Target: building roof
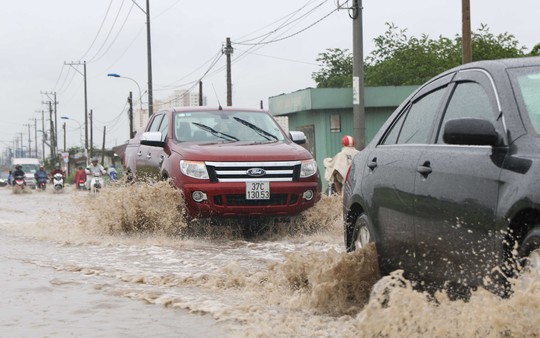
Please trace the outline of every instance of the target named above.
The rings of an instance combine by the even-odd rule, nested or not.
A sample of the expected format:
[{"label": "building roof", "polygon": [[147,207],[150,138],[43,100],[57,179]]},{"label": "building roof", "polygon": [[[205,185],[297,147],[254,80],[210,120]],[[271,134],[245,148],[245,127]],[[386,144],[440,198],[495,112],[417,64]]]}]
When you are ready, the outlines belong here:
[{"label": "building roof", "polygon": [[[269,109],[273,115],[284,115],[302,111],[326,109],[352,109],[352,88],[307,88],[290,93],[269,97]],[[386,86],[384,87],[366,87],[364,91],[365,95],[365,107],[393,107],[397,106],[411,94],[419,86]]]}]

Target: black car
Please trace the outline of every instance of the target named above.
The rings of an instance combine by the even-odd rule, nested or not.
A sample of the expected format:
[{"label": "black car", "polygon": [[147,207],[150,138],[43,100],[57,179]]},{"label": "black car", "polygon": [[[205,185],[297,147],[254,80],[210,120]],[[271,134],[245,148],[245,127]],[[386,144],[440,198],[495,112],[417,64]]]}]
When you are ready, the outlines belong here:
[{"label": "black car", "polygon": [[374,241],[378,253],[380,271],[384,274],[402,268],[408,278],[429,282],[454,283],[463,286],[491,286],[486,281],[503,280],[525,261],[538,264],[540,258],[540,57],[473,62],[445,72],[424,84],[400,105],[365,149],[355,157],[345,184],[343,201],[345,242],[348,252]]}]

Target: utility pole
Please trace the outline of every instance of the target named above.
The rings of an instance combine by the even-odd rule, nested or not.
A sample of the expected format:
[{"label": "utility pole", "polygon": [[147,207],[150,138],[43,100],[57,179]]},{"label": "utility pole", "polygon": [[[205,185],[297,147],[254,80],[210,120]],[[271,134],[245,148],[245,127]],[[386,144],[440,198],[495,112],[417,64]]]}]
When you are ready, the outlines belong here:
[{"label": "utility pole", "polygon": [[49,101],[49,105],[50,123],[50,132],[51,136],[50,139],[51,159],[52,160],[54,161],[56,142],[55,144],[56,136],[54,132],[53,118],[52,115],[53,114],[52,105],[51,101]]},{"label": "utility pole", "polygon": [[91,109],[89,114],[90,128],[90,157],[93,157],[93,112]]},{"label": "utility pole", "polygon": [[147,65],[148,71],[148,104],[149,116],[152,116],[153,112],[153,92],[152,71],[151,48],[151,43],[150,20],[150,13],[149,0],[146,0],[146,8],[147,30],[147,59],[148,67]]},{"label": "utility pole", "polygon": [[54,117],[55,135],[55,142],[56,148],[58,145],[58,139],[57,118],[57,107],[56,92],[53,93],[54,97]]},{"label": "utility pole", "polygon": [[63,151],[66,152],[66,122],[64,122],[63,125]]},{"label": "utility pole", "polygon": [[472,62],[472,51],[471,30],[470,5],[470,0],[462,0],[462,63],[464,64]]},{"label": "utility pole", "polygon": [[151,48],[151,41],[150,18],[150,11],[149,0],[146,0],[146,11],[141,7],[139,5],[135,0],[132,0],[133,4],[137,6],[142,12],[146,14],[147,28],[147,58],[148,80],[148,113],[151,117],[153,113],[153,90],[152,71]]},{"label": "utility pole", "polygon": [[226,37],[226,44],[222,51],[222,53],[226,55],[226,59],[227,65],[226,64],[227,80],[227,106],[232,106],[232,86],[231,65],[231,56],[233,53],[233,49],[231,45],[230,37]]},{"label": "utility pole", "polygon": [[106,126],[104,126],[103,133],[103,137],[102,150],[101,163],[103,166],[104,162],[105,150],[106,134]]},{"label": "utility pole", "polygon": [[31,135],[30,124],[25,124],[23,125],[28,127],[28,149],[27,156],[30,157],[32,156],[31,143]]},{"label": "utility pole", "polygon": [[37,132],[37,118],[34,118],[34,125],[35,147],[35,158],[39,158],[38,155],[38,146],[37,139],[38,141]]},{"label": "utility pole", "polygon": [[353,21],[353,104],[353,114],[354,136],[356,143],[356,148],[361,151],[365,146],[365,114],[364,91],[364,74],[363,51],[363,38],[362,15],[362,0],[353,0],[353,6],[349,10],[349,15]]},{"label": "utility pole", "polygon": [[22,132],[18,133],[20,134],[20,145],[21,153],[21,157],[26,157],[24,152],[23,143],[24,143],[23,140],[23,134]]},{"label": "utility pole", "polygon": [[199,81],[199,106],[203,106],[203,85],[202,81]]},{"label": "utility pole", "polygon": [[[79,62],[74,62],[68,63],[64,62],[65,65],[69,65],[70,66],[76,71],[84,77],[84,105],[85,117],[84,121],[85,129],[85,149],[88,149],[88,110],[87,89],[87,79],[86,62],[85,60],[82,64],[79,60]],[[75,67],[74,66],[76,65],[83,65],[83,73],[82,73]]]},{"label": "utility pole", "polygon": [[[55,141],[54,142],[54,146],[56,150],[58,147],[58,139],[57,118],[57,105],[58,103],[56,99],[56,92],[41,92],[42,94],[47,95],[47,96],[51,102],[52,101],[54,105],[54,125],[53,123],[54,134],[51,130],[51,142]],[[54,96],[52,97],[52,99],[50,95]],[[51,119],[52,121],[52,116]]]},{"label": "utility pole", "polygon": [[44,162],[45,160],[45,134],[46,136],[45,129],[44,111],[43,109],[41,110],[42,116],[42,158]]},{"label": "utility pole", "polygon": [[15,151],[15,157],[21,157],[19,156],[18,155],[18,139],[17,137],[13,140],[14,144],[14,147],[13,147]]},{"label": "utility pole", "polygon": [[128,112],[129,124],[129,137],[130,139],[134,137],[133,126],[133,104],[132,93],[130,90],[128,100],[129,108]]}]

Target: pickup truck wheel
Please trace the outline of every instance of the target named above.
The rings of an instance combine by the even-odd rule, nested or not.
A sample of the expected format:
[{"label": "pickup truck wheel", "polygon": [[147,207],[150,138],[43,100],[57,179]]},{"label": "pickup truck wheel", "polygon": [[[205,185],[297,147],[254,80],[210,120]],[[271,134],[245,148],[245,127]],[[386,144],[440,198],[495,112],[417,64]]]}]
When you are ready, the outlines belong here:
[{"label": "pickup truck wheel", "polygon": [[352,252],[358,249],[364,248],[368,243],[373,242],[373,237],[371,233],[371,227],[370,222],[366,214],[363,213],[358,216],[354,222],[354,226],[347,233],[347,251]]}]

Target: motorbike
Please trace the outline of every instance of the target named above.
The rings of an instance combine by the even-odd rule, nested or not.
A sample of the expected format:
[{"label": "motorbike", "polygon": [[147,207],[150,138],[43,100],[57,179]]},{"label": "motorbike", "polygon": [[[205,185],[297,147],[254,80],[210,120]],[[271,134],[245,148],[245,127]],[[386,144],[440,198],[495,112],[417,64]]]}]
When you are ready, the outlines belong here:
[{"label": "motorbike", "polygon": [[56,173],[53,177],[53,184],[55,191],[57,191],[58,192],[63,190],[64,186],[64,182],[63,175],[60,173]]},{"label": "motorbike", "polygon": [[86,180],[84,179],[79,179],[77,183],[76,181],[77,189],[80,190],[86,190]]},{"label": "motorbike", "polygon": [[13,180],[14,184],[14,186],[13,188],[15,193],[24,191],[26,185],[24,176],[14,176]]},{"label": "motorbike", "polygon": [[100,173],[94,173],[92,178],[90,182],[90,191],[95,194],[99,192],[103,185],[103,181]]},{"label": "motorbike", "polygon": [[47,178],[38,178],[37,181],[37,188],[41,190],[46,190]]}]

